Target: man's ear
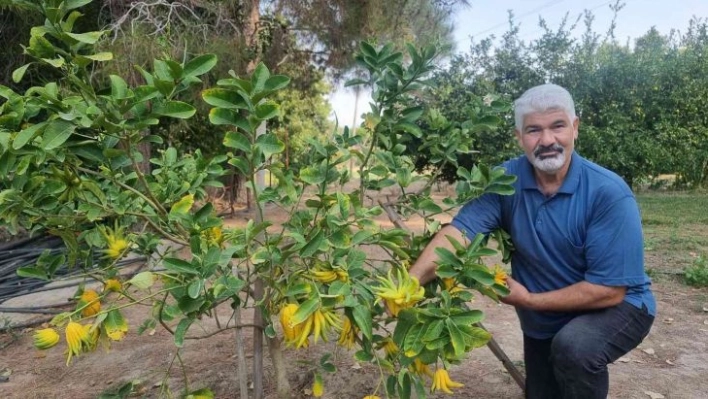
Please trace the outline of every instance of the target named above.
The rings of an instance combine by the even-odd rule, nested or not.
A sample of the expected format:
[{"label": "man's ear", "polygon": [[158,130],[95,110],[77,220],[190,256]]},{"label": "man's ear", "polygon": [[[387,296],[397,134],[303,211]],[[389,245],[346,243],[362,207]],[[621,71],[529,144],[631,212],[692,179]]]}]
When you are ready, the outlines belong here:
[{"label": "man's ear", "polygon": [[574,135],[574,139],[577,140],[578,136],[579,128],[580,121],[579,123],[579,118],[576,116],[573,122]]}]

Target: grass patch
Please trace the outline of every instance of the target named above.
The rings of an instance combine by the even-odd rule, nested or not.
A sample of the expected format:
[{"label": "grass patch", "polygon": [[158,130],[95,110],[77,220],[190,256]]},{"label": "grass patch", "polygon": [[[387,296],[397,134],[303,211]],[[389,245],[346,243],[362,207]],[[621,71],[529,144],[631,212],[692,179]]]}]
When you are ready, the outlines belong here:
[{"label": "grass patch", "polygon": [[692,264],[697,256],[708,254],[708,194],[702,193],[668,193],[649,192],[636,195],[640,207],[644,232],[644,245],[647,255],[647,268],[654,269],[658,272],[680,272]]}]

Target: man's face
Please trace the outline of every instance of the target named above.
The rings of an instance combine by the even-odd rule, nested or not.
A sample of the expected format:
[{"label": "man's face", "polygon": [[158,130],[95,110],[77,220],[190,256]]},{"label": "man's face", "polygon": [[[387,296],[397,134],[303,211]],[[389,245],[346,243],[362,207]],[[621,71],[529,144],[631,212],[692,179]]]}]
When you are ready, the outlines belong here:
[{"label": "man's face", "polygon": [[516,136],[527,157],[536,169],[547,174],[555,174],[562,170],[566,170],[574,147],[574,141],[577,137],[579,121],[577,117],[572,122],[563,110],[550,110],[545,112],[531,113],[524,117],[522,131],[516,130]]}]

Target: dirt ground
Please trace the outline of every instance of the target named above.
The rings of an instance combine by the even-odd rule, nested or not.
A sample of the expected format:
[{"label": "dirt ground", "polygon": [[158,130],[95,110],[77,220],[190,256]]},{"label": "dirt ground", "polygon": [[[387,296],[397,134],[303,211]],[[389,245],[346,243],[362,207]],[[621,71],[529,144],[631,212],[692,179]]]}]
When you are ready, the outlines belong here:
[{"label": "dirt ground", "polygon": [[[134,327],[123,341],[115,343],[108,354],[101,350],[80,356],[67,367],[61,348],[40,352],[32,347],[32,328],[0,333],[0,398],[26,399],[37,398],[96,398],[131,381],[137,384],[137,393],[130,397],[181,397],[186,376],[192,390],[208,386],[218,398],[238,398],[237,360],[234,329],[203,340],[186,340],[181,353],[185,371],[176,362],[170,367],[176,349],[171,335],[162,329],[139,336]],[[693,289],[665,277],[653,284],[658,304],[658,314],[651,332],[642,345],[610,366],[611,381],[610,398],[708,398],[708,289]],[[463,363],[452,368],[450,372],[452,378],[466,385],[452,395],[436,394],[430,398],[523,398],[521,390],[487,347],[472,351]],[[379,372],[373,365],[356,363],[352,352],[338,349],[333,360],[339,372],[325,376],[325,398],[354,399],[373,393],[379,383]],[[521,332],[513,308],[481,298],[472,304],[486,313],[485,325],[511,359],[522,366]],[[286,353],[294,399],[310,397],[312,378],[307,361],[316,362],[322,353],[322,346]],[[126,317],[133,327],[141,323],[150,308],[137,306],[126,311]],[[217,329],[213,319],[204,319],[199,327],[190,329],[190,335],[204,334]],[[266,356],[265,398],[274,398],[269,362]],[[218,308],[219,319],[223,322],[231,316],[231,308]],[[242,214],[229,222],[238,225],[245,219]],[[245,340],[249,348],[251,343],[251,332],[247,330]],[[647,265],[650,269],[657,260],[649,257]],[[247,323],[252,315],[245,312],[243,322]],[[381,387],[378,395],[385,397]]]}]

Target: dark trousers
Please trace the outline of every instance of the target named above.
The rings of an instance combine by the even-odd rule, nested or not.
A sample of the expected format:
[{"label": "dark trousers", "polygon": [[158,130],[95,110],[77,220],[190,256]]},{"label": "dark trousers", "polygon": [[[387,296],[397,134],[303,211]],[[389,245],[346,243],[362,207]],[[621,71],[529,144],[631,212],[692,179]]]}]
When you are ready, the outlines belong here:
[{"label": "dark trousers", "polygon": [[613,362],[639,345],[648,333],[655,318],[644,309],[639,309],[628,303],[624,302],[614,307],[581,314],[573,319],[558,332],[553,338],[540,340],[524,336],[524,357],[526,372],[526,399],[553,399],[557,398],[570,399],[606,399],[609,388],[609,377],[607,365]]}]

